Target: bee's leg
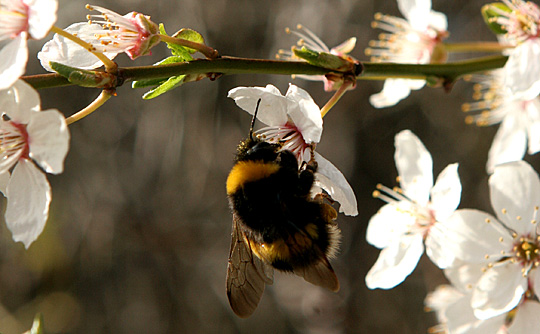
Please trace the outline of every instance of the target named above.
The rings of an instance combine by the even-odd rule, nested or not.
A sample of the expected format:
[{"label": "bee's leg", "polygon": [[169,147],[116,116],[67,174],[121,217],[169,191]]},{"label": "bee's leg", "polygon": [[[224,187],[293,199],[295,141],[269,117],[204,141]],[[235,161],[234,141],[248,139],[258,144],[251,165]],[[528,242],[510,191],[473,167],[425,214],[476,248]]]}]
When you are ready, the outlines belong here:
[{"label": "bee's leg", "polygon": [[299,188],[300,194],[305,195],[309,195],[311,189],[315,180],[314,173],[317,171],[318,167],[317,161],[315,159],[314,150],[315,144],[311,144],[310,150],[311,156],[308,162],[303,161],[302,168],[299,174]]},{"label": "bee's leg", "polygon": [[315,149],[315,145],[313,142],[310,146],[310,159],[307,163],[305,167],[307,169],[309,169],[316,173],[318,166],[317,160],[316,162],[315,158],[314,149]]}]

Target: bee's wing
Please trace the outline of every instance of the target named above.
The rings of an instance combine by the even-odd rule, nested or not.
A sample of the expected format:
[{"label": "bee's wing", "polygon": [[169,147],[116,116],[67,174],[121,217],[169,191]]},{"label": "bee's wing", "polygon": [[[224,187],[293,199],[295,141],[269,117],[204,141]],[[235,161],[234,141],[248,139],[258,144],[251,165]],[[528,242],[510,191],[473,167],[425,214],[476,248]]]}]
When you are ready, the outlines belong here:
[{"label": "bee's wing", "polygon": [[240,317],[245,318],[250,316],[256,308],[260,300],[265,288],[265,284],[273,284],[273,268],[263,262],[253,254],[249,245],[246,241],[244,233],[242,229],[238,227],[239,222],[239,218],[233,214],[233,220],[231,244],[229,259],[228,263],[226,285],[227,283],[227,293],[230,305],[233,311]]},{"label": "bee's wing", "polygon": [[295,274],[303,278],[308,282],[313,284],[319,286],[326,288],[334,292],[339,291],[340,287],[338,279],[326,256],[322,255],[320,261],[315,264],[305,267],[297,267],[293,270]]}]

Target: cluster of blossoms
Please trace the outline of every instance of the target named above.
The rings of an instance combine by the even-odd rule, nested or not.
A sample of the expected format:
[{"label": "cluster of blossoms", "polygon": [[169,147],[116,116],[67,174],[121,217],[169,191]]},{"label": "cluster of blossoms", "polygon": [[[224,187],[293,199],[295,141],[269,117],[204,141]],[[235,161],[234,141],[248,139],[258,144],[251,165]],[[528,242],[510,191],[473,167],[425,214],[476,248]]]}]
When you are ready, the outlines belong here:
[{"label": "cluster of blossoms", "polygon": [[[426,305],[437,312],[442,331],[453,333],[523,333],[540,328],[539,311],[540,273],[540,229],[538,225],[540,206],[540,180],[537,173],[528,163],[521,161],[526,153],[534,154],[540,151],[540,30],[540,8],[533,3],[520,0],[502,0],[485,8],[488,24],[499,30],[499,41],[510,58],[503,69],[473,76],[476,82],[473,102],[463,104],[463,111],[469,113],[465,121],[483,126],[501,123],[488,155],[490,198],[495,215],[472,209],[458,209],[462,190],[457,163],[448,165],[434,181],[432,157],[418,137],[406,129],[395,136],[395,159],[400,186],[392,189],[379,184],[373,195],[387,203],[370,219],[367,231],[367,241],[381,250],[379,257],[365,278],[368,288],[390,289],[403,282],[414,269],[424,252],[446,275],[452,285],[442,286],[427,297]],[[95,69],[123,52],[133,59],[145,55],[164,38],[158,26],[143,14],[132,12],[123,16],[101,7],[87,6],[101,14],[88,16],[88,22],[75,23],[63,30],[53,27],[58,5],[56,0],[13,0],[0,3],[0,39],[6,41],[0,52],[0,148],[0,190],[7,199],[5,219],[14,239],[29,247],[42,231],[48,218],[52,191],[44,173],[61,174],[69,146],[68,121],[55,109],[41,111],[38,93],[22,80],[28,58],[27,42],[29,38],[42,39],[52,30],[57,33],[43,47],[38,57],[45,69],[53,72],[54,63],[85,69]],[[340,212],[353,216],[359,214],[354,191],[341,172],[330,162],[312,149],[321,141],[324,115],[308,93],[295,85],[290,85],[285,95],[272,85],[264,87],[238,87],[229,91],[229,95],[241,109],[253,114],[260,100],[257,119],[266,126],[254,133],[267,141],[281,143],[283,149],[293,152],[300,165],[314,158],[318,164],[315,184],[340,205]],[[376,13],[373,27],[384,30],[377,41],[371,41],[366,53],[372,61],[412,64],[433,64],[447,62],[447,53],[443,40],[448,37],[446,16],[432,10],[431,0],[397,0],[404,19]],[[324,54],[341,66],[356,65],[356,60],[348,55],[354,48],[357,39],[351,38],[331,49],[308,29],[300,26],[293,33],[301,39],[297,44],[319,55]],[[381,92],[371,96],[370,101],[375,108],[391,107],[427,83],[422,79],[387,79]],[[325,90],[338,90],[344,82],[328,76],[298,76],[306,79],[323,81]],[[280,52],[280,57],[288,60],[303,61],[294,50]]]},{"label": "cluster of blossoms", "polygon": [[[398,6],[405,19],[377,13],[372,26],[387,31],[379,35],[380,40],[370,42],[370,47],[365,50],[366,55],[370,56],[372,62],[387,62],[411,64],[418,64],[441,63],[446,61],[446,52],[441,44],[443,39],[448,37],[446,16],[431,9],[431,1],[398,0]],[[377,108],[382,108],[392,106],[408,96],[412,90],[419,90],[426,84],[425,80],[403,79],[387,79],[381,92],[370,97],[371,104]]]},{"label": "cluster of blossoms", "polygon": [[[472,209],[457,209],[460,201],[461,187],[456,164],[450,165],[443,170],[433,185],[431,156],[416,136],[407,130],[397,134],[395,141],[396,151],[395,158],[401,187],[392,189],[379,185],[373,195],[388,203],[370,220],[367,233],[367,242],[382,250],[378,259],[365,278],[368,288],[390,289],[401,283],[414,269],[424,250],[433,263],[443,270],[451,285],[441,286],[426,298],[426,306],[435,311],[441,324],[432,329],[437,332],[460,333],[524,333],[537,332],[540,325],[537,315],[539,311],[540,274],[536,271],[540,264],[540,238],[538,224],[540,205],[540,180],[537,173],[528,163],[521,161],[526,153],[534,154],[540,151],[540,68],[538,64],[540,53],[539,35],[540,9],[536,4],[519,0],[502,0],[502,3],[492,4],[485,7],[488,25],[496,25],[500,30],[499,41],[510,57],[504,68],[487,73],[473,75],[475,101],[463,104],[463,111],[469,113],[465,121],[481,126],[487,126],[501,123],[488,155],[487,171],[491,175],[489,181],[491,202],[495,215]],[[388,31],[365,52],[374,60],[404,63],[431,63],[444,61],[443,52],[437,52],[438,43],[447,35],[439,13],[434,17],[440,29],[430,23],[431,1],[397,1],[407,21],[377,13],[374,26]],[[411,89],[420,88],[425,82],[393,79],[387,81],[382,92],[371,97],[371,103],[376,107],[391,106],[408,95]],[[412,20],[420,11],[424,19]]]},{"label": "cluster of blossoms", "polygon": [[538,225],[540,206],[540,178],[530,165],[522,161],[511,162],[496,166],[489,180],[491,201],[496,217],[482,211],[470,209],[458,209],[462,189],[457,171],[457,164],[451,164],[443,170],[433,185],[431,156],[413,132],[406,130],[395,136],[396,153],[395,157],[401,188],[391,189],[380,185],[373,195],[389,203],[370,219],[367,234],[368,243],[382,249],[378,259],[365,278],[368,288],[390,289],[401,283],[414,269],[425,248],[427,255],[439,268],[443,269],[452,286],[443,286],[426,299],[427,306],[436,311],[444,329],[451,333],[526,333],[522,328],[537,328],[538,320],[533,311],[539,308],[537,291],[540,291],[540,275],[536,270],[540,265],[540,236],[538,232]]},{"label": "cluster of blossoms", "polygon": [[133,12],[122,16],[104,8],[87,6],[91,10],[98,10],[101,14],[87,17],[92,22],[76,23],[62,31],[54,27],[58,5],[57,0],[11,0],[0,2],[0,40],[5,41],[0,52],[0,112],[2,116],[0,123],[0,190],[7,199],[5,219],[15,241],[21,241],[27,249],[42,232],[48,218],[51,199],[51,188],[43,172],[55,174],[62,173],[64,161],[68,151],[70,137],[65,117],[56,109],[41,111],[39,96],[34,89],[19,78],[24,74],[28,57],[27,39],[42,39],[52,30],[61,33],[45,44],[38,56],[44,68],[51,71],[51,61],[87,69],[96,68],[104,64],[96,55],[103,55],[111,59],[123,51],[132,59],[149,53],[151,48],[160,41],[158,26],[150,20],[148,16]]}]

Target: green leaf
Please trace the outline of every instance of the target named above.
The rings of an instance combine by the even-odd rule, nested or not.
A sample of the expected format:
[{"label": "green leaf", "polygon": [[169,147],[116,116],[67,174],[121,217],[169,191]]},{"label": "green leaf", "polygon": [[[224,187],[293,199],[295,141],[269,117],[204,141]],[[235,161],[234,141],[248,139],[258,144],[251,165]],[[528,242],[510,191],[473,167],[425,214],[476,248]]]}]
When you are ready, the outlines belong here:
[{"label": "green leaf", "polygon": [[500,11],[506,12],[510,13],[512,11],[506,4],[502,3],[492,3],[483,6],[481,10],[482,15],[485,22],[488,27],[496,34],[506,34],[507,30],[503,26],[496,22],[496,19],[501,16]]},{"label": "green leaf", "polygon": [[[194,30],[186,28],[183,28],[171,36],[173,37],[190,41],[195,42],[200,44],[204,44],[204,39],[201,34],[197,32]],[[198,51],[197,50],[185,47],[191,54],[192,54]]]},{"label": "green leaf", "polygon": [[[169,79],[159,78],[155,78],[153,79],[147,79],[135,81],[132,82],[132,88],[142,88],[146,87],[160,85]],[[158,65],[169,64],[185,62],[182,57],[176,56],[171,56],[167,58],[162,60],[155,64],[154,65]]]},{"label": "green leaf", "polygon": [[323,67],[328,69],[340,71],[349,71],[354,69],[355,64],[349,60],[343,58],[329,53],[324,52],[320,52],[314,51],[303,46],[301,49],[293,48],[293,51],[296,56],[305,60],[310,64],[317,66]]},{"label": "green leaf", "polygon": [[143,95],[143,99],[152,99],[161,95],[169,91],[182,85],[184,82],[185,75],[181,75],[177,76],[171,77],[163,83],[157,87],[149,91]]},{"label": "green leaf", "polygon": [[[183,59],[183,61],[188,61],[193,60],[193,58],[190,53],[191,49],[181,46],[177,44],[166,42],[167,46],[171,51],[172,55],[180,57],[184,58]],[[161,22],[159,26],[160,32],[162,34],[168,36],[162,23]]]},{"label": "green leaf", "polygon": [[92,71],[80,69],[52,61],[48,63],[52,69],[64,77],[68,79],[68,81],[76,85],[84,87],[101,88],[106,88],[115,87],[116,83],[116,79],[115,76],[103,71]]}]

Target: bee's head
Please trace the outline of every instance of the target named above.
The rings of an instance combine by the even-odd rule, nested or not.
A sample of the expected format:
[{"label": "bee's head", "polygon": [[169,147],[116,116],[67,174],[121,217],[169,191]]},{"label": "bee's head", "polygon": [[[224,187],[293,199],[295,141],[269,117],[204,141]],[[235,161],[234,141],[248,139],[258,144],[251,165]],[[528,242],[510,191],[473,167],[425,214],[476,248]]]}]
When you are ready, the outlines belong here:
[{"label": "bee's head", "polygon": [[280,144],[272,143],[267,142],[255,137],[250,137],[240,143],[237,148],[237,161],[255,161],[259,160],[261,161],[268,162],[275,161],[278,156],[278,152],[282,146]]},{"label": "bee's head", "polygon": [[237,152],[236,161],[261,161],[268,162],[275,161],[278,156],[278,152],[282,145],[278,143],[269,143],[253,135],[253,131],[261,99],[258,99],[250,127],[249,137],[240,143],[237,148]]}]

